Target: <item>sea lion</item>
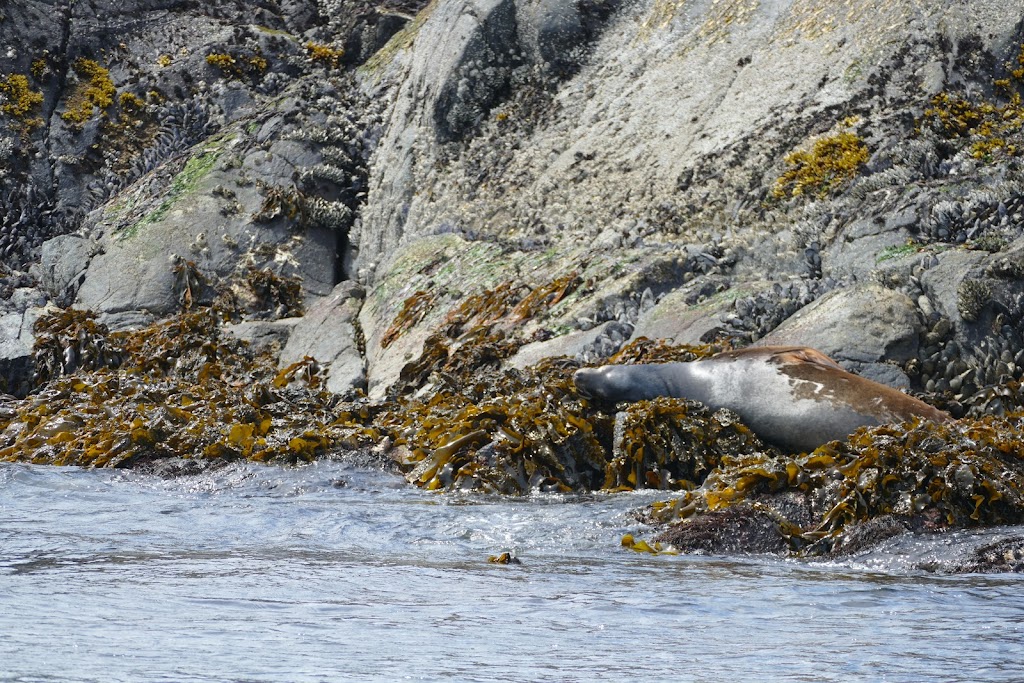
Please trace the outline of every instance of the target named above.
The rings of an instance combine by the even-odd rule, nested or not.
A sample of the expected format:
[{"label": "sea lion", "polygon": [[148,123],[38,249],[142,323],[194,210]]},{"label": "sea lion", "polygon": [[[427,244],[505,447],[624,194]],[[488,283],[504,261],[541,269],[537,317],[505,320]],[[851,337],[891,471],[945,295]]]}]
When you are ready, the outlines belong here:
[{"label": "sea lion", "polygon": [[761,347],[722,352],[706,359],[690,362],[636,365],[613,365],[578,370],[573,377],[576,387],[585,395],[611,401],[636,401],[666,396],[696,400],[713,410],[724,408],[732,410],[762,439],[789,451],[808,452],[829,441],[844,439],[859,427],[907,421],[916,417],[939,422],[950,420],[950,415],[902,392],[845,371],[836,362],[811,347]]}]

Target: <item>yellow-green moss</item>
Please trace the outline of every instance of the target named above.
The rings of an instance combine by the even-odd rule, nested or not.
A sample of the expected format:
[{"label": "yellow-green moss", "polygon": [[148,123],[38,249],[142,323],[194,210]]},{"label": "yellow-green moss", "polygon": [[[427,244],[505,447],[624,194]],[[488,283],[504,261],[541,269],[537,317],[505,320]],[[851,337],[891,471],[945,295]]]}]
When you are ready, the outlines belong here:
[{"label": "yellow-green moss", "polygon": [[965,143],[973,158],[981,160],[989,159],[998,153],[1009,156],[1017,156],[1024,147],[1021,143],[1021,131],[1024,126],[1024,104],[1019,90],[1024,79],[1024,44],[1014,59],[1003,64],[1011,77],[992,80],[995,98],[960,95],[942,92],[934,96],[920,118],[916,122],[915,131],[918,135],[930,132],[948,140],[953,140]]},{"label": "yellow-green moss", "polygon": [[266,59],[259,54],[245,55],[234,55],[226,53],[212,53],[206,57],[206,63],[217,69],[225,76],[229,78],[240,79],[247,77],[256,77],[262,74],[268,68],[269,64]]},{"label": "yellow-green moss", "polygon": [[32,90],[29,86],[27,77],[20,74],[13,74],[0,81],[0,92],[4,95],[5,101],[0,107],[0,111],[18,119],[23,119],[31,112],[39,107],[43,101],[43,96],[41,92]]},{"label": "yellow-green moss", "polygon": [[[1024,120],[1024,107],[1019,93],[1013,91],[1006,102],[1001,104],[987,99],[973,100],[943,92],[933,97],[917,125],[918,132],[932,131],[947,139],[960,139],[968,141],[972,157],[984,160],[1000,149],[1010,156],[1018,154],[1018,145],[1008,138],[1020,133]],[[1009,80],[995,81],[998,90],[1009,91]]]},{"label": "yellow-green moss", "polygon": [[260,55],[249,56],[245,61],[249,66],[251,71],[255,71],[261,73],[267,69],[269,65],[268,61]]},{"label": "yellow-green moss", "polygon": [[224,73],[234,73],[237,68],[236,60],[231,55],[223,53],[212,53],[206,57],[206,63],[218,69]]},{"label": "yellow-green moss", "polygon": [[817,140],[810,151],[795,151],[786,156],[784,160],[789,169],[780,176],[772,193],[776,198],[795,197],[807,194],[823,197],[853,179],[862,165],[869,159],[869,152],[863,141],[857,134],[848,131],[844,131],[834,135]]},{"label": "yellow-green moss", "polygon": [[34,59],[31,64],[30,71],[32,75],[37,81],[41,79],[46,75],[48,67],[45,59],[41,58]]},{"label": "yellow-green moss", "polygon": [[305,45],[308,57],[311,62],[321,64],[329,68],[335,69],[340,66],[341,60],[344,55],[344,50],[340,49],[336,49],[326,45],[309,41]]},{"label": "yellow-green moss", "polygon": [[79,58],[73,63],[72,67],[81,80],[75,86],[67,102],[62,118],[74,126],[80,126],[90,119],[97,108],[101,110],[105,109],[113,103],[116,90],[107,70],[94,60],[83,58]]},{"label": "yellow-green moss", "polygon": [[133,93],[125,92],[120,95],[118,99],[122,111],[134,114],[144,111],[146,104],[144,100]]},{"label": "yellow-green moss", "polygon": [[159,66],[164,67],[168,67],[172,62],[172,57],[168,54],[162,54],[158,56],[156,61]]}]

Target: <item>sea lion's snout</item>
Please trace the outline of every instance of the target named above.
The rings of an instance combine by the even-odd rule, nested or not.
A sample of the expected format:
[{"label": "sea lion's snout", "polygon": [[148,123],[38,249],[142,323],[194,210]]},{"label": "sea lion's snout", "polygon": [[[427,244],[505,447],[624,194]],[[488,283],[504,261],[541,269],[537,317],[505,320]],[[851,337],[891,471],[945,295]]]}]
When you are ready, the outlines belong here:
[{"label": "sea lion's snout", "polygon": [[601,392],[602,378],[605,373],[602,368],[582,368],[572,374],[572,382],[577,388],[577,393],[586,398],[607,398],[604,391]]},{"label": "sea lion's snout", "polygon": [[576,371],[573,375],[573,381],[578,394],[585,398],[591,399],[595,397],[592,386],[594,368],[584,368]]},{"label": "sea lion's snout", "polygon": [[633,395],[631,373],[636,368],[632,366],[610,365],[596,368],[583,368],[574,372],[573,379],[578,393],[585,398],[616,402],[622,400],[637,400]]}]

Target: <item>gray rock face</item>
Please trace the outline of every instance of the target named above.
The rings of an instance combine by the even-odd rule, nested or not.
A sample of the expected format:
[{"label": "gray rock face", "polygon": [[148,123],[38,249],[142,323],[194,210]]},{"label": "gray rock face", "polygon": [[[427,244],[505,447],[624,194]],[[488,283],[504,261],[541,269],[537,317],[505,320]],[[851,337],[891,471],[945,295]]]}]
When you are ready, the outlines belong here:
[{"label": "gray rock face", "polygon": [[224,326],[223,331],[237,338],[248,343],[258,351],[267,351],[279,357],[282,350],[287,343],[292,331],[300,319],[296,317],[270,321],[245,321]]},{"label": "gray rock face", "polygon": [[918,337],[922,324],[916,304],[905,294],[871,283],[833,291],[800,310],[772,332],[760,340],[756,345],[805,345],[818,349],[838,362],[872,363],[884,360],[906,361],[916,356],[918,349]]},{"label": "gray rock face", "polygon": [[333,393],[343,394],[357,388],[366,388],[366,373],[365,364],[361,355],[357,320],[364,293],[359,285],[351,281],[339,283],[330,294],[310,307],[305,316],[296,323],[278,361],[283,368],[310,356],[325,367],[325,388]]},{"label": "gray rock face", "polygon": [[609,326],[615,324],[610,321],[584,331],[577,331],[545,341],[532,342],[521,347],[517,353],[506,362],[509,367],[522,370],[546,358],[558,356],[574,357],[581,353],[607,330]]},{"label": "gray rock face", "polygon": [[566,74],[578,67],[580,56],[574,53],[588,38],[588,33],[581,14],[582,3],[569,3],[562,0],[534,0],[530,2],[521,2],[518,7],[521,41],[528,55],[533,63],[546,66],[559,74]]},{"label": "gray rock face", "polygon": [[40,262],[35,270],[36,276],[42,286],[56,301],[66,304],[73,300],[82,281],[96,247],[92,241],[79,235],[61,235],[45,242],[41,250]]},{"label": "gray rock face", "polygon": [[[1022,274],[1012,263],[1024,238],[1024,173],[1009,146],[979,154],[977,134],[952,136],[924,114],[942,91],[993,107],[1010,106],[995,84],[1019,55],[1019,8],[991,0],[969,3],[898,0],[872,8],[823,2],[618,3],[554,0],[437,0],[381,47],[420,4],[380,7],[356,0],[263,1],[247,4],[135,0],[58,5],[28,1],[4,9],[0,74],[24,74],[43,97],[37,127],[0,115],[0,254],[20,261],[43,253],[35,275],[54,298],[97,310],[114,327],[144,323],[237,289],[253,267],[300,278],[310,301],[331,294],[337,281],[358,280],[368,291],[359,315],[371,395],[381,396],[446,315],[468,297],[507,282],[534,288],[578,270],[587,285],[529,323],[526,338],[555,338],[524,349],[516,363],[568,350],[592,360],[607,356],[632,334],[692,343],[718,336],[815,346],[853,368],[889,383],[954,391],[1021,374]],[[845,183],[795,192],[781,180],[803,159],[822,161],[817,144],[852,134],[868,153]],[[120,99],[77,126],[62,118],[83,75],[73,65],[79,56],[99,59],[120,95],[142,99],[134,115]],[[416,291],[431,293],[432,307],[385,348],[381,338]],[[375,53],[355,74],[312,63],[308,40],[353,48],[342,58],[351,65]],[[342,388],[361,382],[354,368]],[[51,54],[38,64],[39,45]]]},{"label": "gray rock face", "polygon": [[[174,266],[190,262],[212,290],[242,275],[245,268],[269,269],[281,275],[299,277],[308,296],[326,296],[334,286],[339,244],[347,228],[348,210],[342,204],[321,199],[311,200],[295,186],[295,178],[324,166],[321,144],[301,139],[278,139],[259,143],[269,125],[277,137],[297,133],[297,123],[284,124],[284,118],[297,118],[298,102],[286,99],[263,114],[271,119],[260,127],[237,124],[177,162],[160,167],[150,183],[137,185],[90,216],[91,231],[99,235],[97,253],[84,271],[75,304],[101,313],[104,321],[117,325],[117,319],[140,312],[155,318],[180,311],[184,285]],[[307,131],[327,125],[326,117],[312,109],[301,119]],[[59,263],[59,269],[69,269],[68,254]]]},{"label": "gray rock face", "polygon": [[[387,73],[377,73],[368,83],[379,83],[379,79],[397,81],[389,122],[374,162],[367,206],[363,213],[356,266],[367,280],[382,259],[395,250],[404,234],[420,235],[433,231],[437,223],[427,225],[408,219],[424,174],[445,154],[444,145],[474,137],[478,128],[494,118],[493,109],[525,84],[537,70],[565,74],[575,70],[583,56],[579,46],[598,32],[601,22],[596,17],[585,23],[580,8],[558,0],[545,0],[517,3],[513,0],[461,0],[436,4],[418,29],[412,50],[400,53]],[[449,223],[462,226],[462,221],[454,220]]]},{"label": "gray rock face", "polygon": [[645,337],[653,339],[667,339],[676,344],[700,344],[705,336],[721,326],[721,319],[730,309],[737,292],[730,291],[697,305],[690,305],[686,302],[688,295],[682,291],[678,290],[668,294],[649,311],[639,319],[634,332],[634,337]]},{"label": "gray rock face", "polygon": [[29,288],[15,289],[9,299],[0,299],[0,392],[23,395],[27,390],[33,369],[32,354],[35,337],[33,331],[34,322],[46,311],[47,298],[41,291]]},{"label": "gray rock face", "polygon": [[[942,250],[914,252],[930,242],[963,243],[997,227],[1012,241],[1024,227],[1024,218],[1007,177],[1018,176],[997,158],[980,165],[965,148],[952,159],[945,140],[914,135],[910,121],[920,116],[937,92],[990,81],[1020,52],[1014,29],[1020,14],[993,1],[965,7],[952,1],[922,6],[908,0],[843,12],[828,3],[716,3],[686,8],[651,1],[622,7],[562,81],[536,88],[528,70],[486,89],[486,78],[462,70],[486,49],[503,50],[513,32],[506,4],[460,2],[440,3],[421,21],[414,38],[398,46],[364,81],[366,88],[394,98],[373,166],[357,238],[359,275],[372,285],[381,282],[434,234],[452,232],[471,240],[494,239],[510,246],[541,244],[564,256],[563,273],[581,253],[614,250],[625,264],[635,264],[638,254],[713,251],[714,272],[693,270],[694,279],[657,292],[660,302],[637,321],[633,334],[693,342],[720,332],[758,340],[803,306],[807,325],[798,318],[769,339],[818,346],[849,366],[896,385],[924,383],[925,375],[908,377],[904,367],[920,351],[922,336],[963,296],[959,284],[939,284],[931,263]],[[869,159],[844,188],[780,199],[776,182],[792,165],[792,153],[814,154],[816,144],[845,132],[864,142]],[[526,66],[547,62],[541,36],[552,36],[552,52],[574,53],[573,42],[590,36],[585,10],[574,13],[565,3],[517,2],[514,31]],[[370,340],[398,312],[392,289],[370,289],[364,327]],[[391,351],[372,350],[370,376],[387,380],[376,368],[400,367],[428,333],[429,320],[408,333],[409,346]],[[491,111],[455,136],[441,125],[460,102]],[[466,99],[441,98],[461,82]],[[628,302],[643,292],[625,289],[617,294]],[[952,265],[957,283],[973,278]],[[878,293],[863,283],[885,281]]]}]

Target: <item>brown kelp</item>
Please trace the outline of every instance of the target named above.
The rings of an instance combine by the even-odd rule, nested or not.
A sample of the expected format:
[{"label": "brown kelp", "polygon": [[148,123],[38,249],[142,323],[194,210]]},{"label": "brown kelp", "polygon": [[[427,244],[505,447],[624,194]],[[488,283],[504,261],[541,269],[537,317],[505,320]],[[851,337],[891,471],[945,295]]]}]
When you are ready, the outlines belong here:
[{"label": "brown kelp", "polygon": [[[43,333],[36,351],[48,381],[0,420],[0,460],[87,466],[129,467],[169,457],[222,460],[240,458],[261,461],[293,462],[313,458],[331,445],[332,397],[308,387],[294,367],[279,373],[269,358],[254,355],[241,341],[220,337],[218,319],[208,308],[133,332],[108,333],[88,315],[68,310],[42,319],[37,326]],[[78,366],[72,369],[66,358],[82,359]]]},{"label": "brown kelp", "polygon": [[[648,512],[650,520],[664,523],[683,519],[659,540],[667,541],[686,536],[686,521],[738,506],[751,506],[770,517],[792,550],[810,554],[832,552],[845,541],[844,535],[856,525],[888,515],[904,521],[905,527],[935,529],[1024,522],[1024,414],[1016,413],[1006,417],[989,416],[940,424],[917,422],[905,425],[886,425],[857,431],[848,441],[827,443],[810,453],[790,458],[767,453],[727,460],[707,477],[702,488],[677,499],[653,505]],[[785,505],[775,505],[776,499],[785,501]]]},{"label": "brown kelp", "polygon": [[[309,358],[279,370],[272,359],[219,332],[225,312],[198,305],[170,320],[133,332],[110,332],[87,311],[55,311],[37,323],[37,389],[24,402],[8,402],[0,416],[0,459],[88,466],[130,467],[172,457],[211,463],[234,459],[291,463],[346,449],[373,449],[386,453],[411,483],[430,490],[468,490],[513,495],[539,491],[575,492],[651,488],[677,492],[674,498],[648,508],[646,519],[670,527],[655,543],[632,540],[624,545],[638,550],[714,548],[724,529],[736,529],[742,538],[761,538],[772,552],[835,553],[863,523],[892,517],[900,528],[940,528],[1024,522],[1024,413],[965,419],[941,425],[924,422],[862,429],[845,441],[828,443],[811,453],[790,456],[764,444],[728,410],[714,412],[695,402],[666,398],[614,406],[578,394],[571,378],[579,363],[569,358],[549,358],[523,370],[504,363],[544,327],[547,312],[580,284],[572,273],[534,288],[509,282],[467,297],[449,311],[431,313],[436,322],[418,357],[408,362],[386,400],[374,403],[356,394],[344,400],[319,390],[319,365]],[[640,338],[625,346],[610,363],[692,361],[722,350],[722,346],[681,347]],[[402,330],[422,296],[401,311],[391,329]]]}]

